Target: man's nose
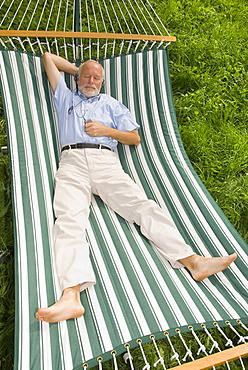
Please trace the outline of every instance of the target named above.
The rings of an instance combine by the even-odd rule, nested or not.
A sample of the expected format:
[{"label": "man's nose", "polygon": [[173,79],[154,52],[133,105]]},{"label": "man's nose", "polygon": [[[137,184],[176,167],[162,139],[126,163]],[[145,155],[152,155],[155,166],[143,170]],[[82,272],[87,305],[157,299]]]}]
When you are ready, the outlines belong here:
[{"label": "man's nose", "polygon": [[93,76],[91,76],[89,77],[89,81],[92,85],[94,81],[94,80]]}]

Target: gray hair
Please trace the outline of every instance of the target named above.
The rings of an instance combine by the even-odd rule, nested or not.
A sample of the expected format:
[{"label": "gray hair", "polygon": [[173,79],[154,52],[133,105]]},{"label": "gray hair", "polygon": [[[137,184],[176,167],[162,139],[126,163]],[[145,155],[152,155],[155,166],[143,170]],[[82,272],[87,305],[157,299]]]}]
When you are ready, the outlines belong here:
[{"label": "gray hair", "polygon": [[101,64],[94,60],[90,59],[84,62],[79,66],[78,73],[78,78],[79,78],[82,71],[85,65],[89,63],[95,63],[101,67],[102,71],[102,80],[104,80],[104,69]]}]

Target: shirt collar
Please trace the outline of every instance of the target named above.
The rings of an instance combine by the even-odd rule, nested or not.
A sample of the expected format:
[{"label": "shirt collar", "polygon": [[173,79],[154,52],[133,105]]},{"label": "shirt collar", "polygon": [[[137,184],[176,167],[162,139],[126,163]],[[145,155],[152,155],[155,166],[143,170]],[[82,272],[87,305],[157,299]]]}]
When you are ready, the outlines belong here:
[{"label": "shirt collar", "polygon": [[79,92],[76,94],[84,101],[94,102],[95,101],[100,100],[100,98],[102,94],[97,94],[99,95],[89,98],[87,98],[83,93]]}]

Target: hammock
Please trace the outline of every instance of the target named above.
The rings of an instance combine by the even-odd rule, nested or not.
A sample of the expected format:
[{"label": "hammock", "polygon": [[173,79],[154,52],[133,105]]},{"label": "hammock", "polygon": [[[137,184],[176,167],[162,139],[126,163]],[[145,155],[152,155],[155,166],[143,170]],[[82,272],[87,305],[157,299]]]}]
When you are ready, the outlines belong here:
[{"label": "hammock", "polygon": [[[144,190],[149,198],[156,200],[162,207],[168,209],[177,227],[187,243],[199,254],[217,256],[235,252],[240,256],[228,269],[199,283],[194,281],[185,269],[175,270],[167,263],[163,262],[135,225],[129,224],[103,204],[99,198],[93,196],[87,236],[91,251],[91,259],[98,283],[81,294],[82,302],[86,310],[85,315],[78,319],[52,324],[38,322],[33,315],[38,307],[43,307],[53,304],[61,295],[55,272],[52,245],[52,230],[54,219],[52,207],[54,173],[57,167],[60,150],[57,137],[55,113],[46,76],[40,55],[34,55],[33,44],[30,51],[17,50],[13,42],[24,43],[19,38],[11,40],[9,35],[0,52],[0,78],[7,125],[13,182],[13,203],[15,224],[16,286],[16,318],[15,369],[84,369],[98,366],[100,370],[104,361],[112,358],[114,368],[118,369],[116,356],[125,352],[132,368],[130,349],[139,346],[145,368],[149,368],[142,344],[153,343],[157,352],[157,360],[154,366],[160,364],[165,369],[164,360],[155,341],[165,338],[170,344],[175,362],[180,365],[186,360],[192,360],[192,353],[183,335],[188,331],[199,345],[198,354],[208,357],[215,350],[217,356],[221,350],[209,330],[215,327],[231,349],[230,359],[247,354],[248,313],[247,254],[247,245],[235,230],[204,187],[191,166],[183,147],[178,130],[173,104],[168,65],[168,51],[161,46],[140,52],[132,52],[108,58],[99,55],[99,60],[105,68],[105,92],[115,97],[129,107],[137,122],[141,124],[141,135],[142,145],[136,148],[118,144],[118,154],[125,170]],[[211,349],[207,351],[200,340],[196,330],[202,330],[209,338]],[[173,346],[171,338],[175,335],[180,339],[184,350],[179,354]],[[232,343],[225,334],[225,326],[236,334],[237,343]],[[72,76],[64,76],[69,87],[75,88]],[[240,368],[245,369],[245,360],[240,359]],[[223,358],[212,363],[223,363]],[[200,364],[197,369],[208,368]],[[39,41],[38,49],[43,44]]]}]

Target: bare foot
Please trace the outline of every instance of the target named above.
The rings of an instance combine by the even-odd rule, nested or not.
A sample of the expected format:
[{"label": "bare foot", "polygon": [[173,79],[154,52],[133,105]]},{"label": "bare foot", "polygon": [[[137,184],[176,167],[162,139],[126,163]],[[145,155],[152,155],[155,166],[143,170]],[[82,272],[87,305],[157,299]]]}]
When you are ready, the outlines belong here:
[{"label": "bare foot", "polygon": [[36,314],[36,318],[41,321],[45,321],[51,323],[57,322],[73,318],[77,318],[83,315],[85,311],[81,303],[80,298],[80,285],[73,287],[65,289],[62,296],[58,302],[51,306],[47,308],[39,308]]},{"label": "bare foot", "polygon": [[232,262],[236,260],[238,254],[234,253],[228,256],[220,257],[206,257],[200,256],[195,254],[189,257],[179,260],[190,272],[193,278],[197,281],[201,281],[210,276],[226,269]]}]

